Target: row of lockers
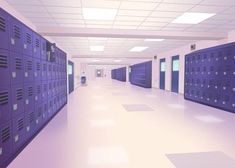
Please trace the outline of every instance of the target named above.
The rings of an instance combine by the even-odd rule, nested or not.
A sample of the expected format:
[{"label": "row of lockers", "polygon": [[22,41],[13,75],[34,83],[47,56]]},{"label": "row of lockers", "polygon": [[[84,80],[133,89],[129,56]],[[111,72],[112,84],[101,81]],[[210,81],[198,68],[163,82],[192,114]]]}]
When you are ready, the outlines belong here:
[{"label": "row of lockers", "polygon": [[235,51],[235,43],[230,43],[228,44],[222,45],[197,51],[186,55],[185,64],[185,91],[184,95],[186,99],[204,104],[225,110],[235,112]]},{"label": "row of lockers", "polygon": [[52,62],[44,61],[36,59],[26,56],[22,58],[19,57],[13,53],[9,56],[7,50],[0,50],[0,78],[4,79],[0,84],[0,86],[3,86],[11,84],[9,83],[16,84],[24,82],[29,82],[45,80],[58,79],[62,79],[66,78],[66,62],[60,65]]},{"label": "row of lockers", "polygon": [[12,118],[17,114],[25,110],[33,108],[34,104],[36,103],[40,103],[43,101],[48,100],[48,98],[52,97],[60,93],[65,93],[67,92],[66,87],[66,80],[62,80],[60,81],[56,80],[52,80],[50,81],[46,81],[42,82],[34,83],[21,84],[13,85],[10,87],[4,86],[6,87],[0,87],[0,122],[8,121]]},{"label": "row of lockers", "polygon": [[126,81],[126,67],[121,67],[123,68],[114,69],[111,71],[111,75],[112,79],[114,79],[124,82]]},{"label": "row of lockers", "polygon": [[68,93],[61,93],[57,95],[48,99],[39,104],[35,104],[32,109],[29,109],[21,113],[18,113],[14,118],[14,119],[4,123],[0,122],[0,132],[1,130],[0,139],[0,155],[1,159],[0,162],[1,168],[3,168],[8,161],[16,154],[25,146],[40,129],[42,129],[49,120],[60,110],[62,106],[66,104],[66,94]]},{"label": "row of lockers", "polygon": [[14,158],[34,137],[67,102],[67,66],[66,53],[51,43],[6,12],[0,8],[0,37],[1,41],[0,46],[0,76],[1,80],[0,85],[0,163],[1,168],[6,167]]},{"label": "row of lockers", "polygon": [[129,68],[131,68],[130,76],[130,80],[131,84],[132,84],[143,87],[147,88],[151,88],[152,86],[152,61],[148,61],[148,62],[141,63],[133,65]]}]

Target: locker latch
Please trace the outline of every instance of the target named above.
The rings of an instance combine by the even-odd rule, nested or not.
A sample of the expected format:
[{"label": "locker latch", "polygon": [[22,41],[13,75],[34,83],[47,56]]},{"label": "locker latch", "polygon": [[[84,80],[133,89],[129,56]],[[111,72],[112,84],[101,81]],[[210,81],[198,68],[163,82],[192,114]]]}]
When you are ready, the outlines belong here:
[{"label": "locker latch", "polygon": [[27,49],[27,44],[24,44],[24,49]]},{"label": "locker latch", "polygon": [[27,98],[25,103],[28,105],[29,104],[29,100]]},{"label": "locker latch", "polygon": [[0,147],[0,157],[2,155],[3,151],[2,147],[1,149]]},{"label": "locker latch", "polygon": [[14,104],[13,106],[13,110],[16,111],[18,107],[17,104]]},{"label": "locker latch", "polygon": [[16,78],[16,72],[12,72],[12,78]]},{"label": "locker latch", "polygon": [[19,135],[16,135],[14,139],[16,143],[19,139]]},{"label": "locker latch", "polygon": [[28,72],[25,72],[25,77],[28,77]]},{"label": "locker latch", "polygon": [[14,45],[15,45],[15,39],[13,38],[11,38],[11,44]]},{"label": "locker latch", "polygon": [[27,132],[31,131],[30,130],[30,126],[27,126]]}]

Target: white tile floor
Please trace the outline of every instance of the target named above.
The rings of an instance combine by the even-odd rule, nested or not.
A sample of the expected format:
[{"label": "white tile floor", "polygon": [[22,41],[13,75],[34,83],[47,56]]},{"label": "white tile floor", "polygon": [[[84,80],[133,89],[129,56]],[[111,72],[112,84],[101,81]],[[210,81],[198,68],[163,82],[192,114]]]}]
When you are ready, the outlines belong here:
[{"label": "white tile floor", "polygon": [[[115,81],[97,81],[90,84],[86,87],[81,87],[69,96],[69,100],[68,104],[27,147],[11,164],[8,168],[116,168],[175,168],[184,168],[182,162],[187,162],[188,157],[193,153],[201,153],[213,151],[218,151],[225,154],[231,159],[235,159],[235,114],[226,112],[184,100],[183,96],[155,89],[145,89]],[[122,104],[144,104],[154,109],[154,111],[128,112],[123,108]],[[210,166],[214,163],[214,155],[209,153],[211,159],[201,160],[198,157],[196,161]],[[187,159],[177,158],[178,154],[185,154]],[[169,159],[168,156],[174,156],[176,163]],[[190,168],[196,168],[201,164],[190,165]],[[220,155],[216,155],[216,160],[220,160]],[[114,94],[112,93],[126,93],[127,95]],[[221,158],[221,164],[223,164],[224,158]],[[228,165],[221,165],[224,168]]]}]

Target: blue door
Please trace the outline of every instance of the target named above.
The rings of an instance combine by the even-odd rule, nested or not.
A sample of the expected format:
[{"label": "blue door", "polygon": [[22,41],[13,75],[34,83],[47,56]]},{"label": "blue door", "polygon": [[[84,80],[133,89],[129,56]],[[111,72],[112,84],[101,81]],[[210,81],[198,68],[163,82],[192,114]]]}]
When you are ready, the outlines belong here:
[{"label": "blue door", "polygon": [[172,59],[172,74],[171,87],[171,91],[177,93],[178,93],[179,87],[179,56],[177,55],[178,56],[173,56]]},{"label": "blue door", "polygon": [[161,59],[160,60],[160,89],[165,90],[165,74],[166,64],[165,66],[166,62],[165,64],[165,58]]},{"label": "blue door", "polygon": [[69,93],[73,92],[74,90],[74,63],[70,61],[68,61],[68,76],[69,80],[68,78],[69,82]]}]

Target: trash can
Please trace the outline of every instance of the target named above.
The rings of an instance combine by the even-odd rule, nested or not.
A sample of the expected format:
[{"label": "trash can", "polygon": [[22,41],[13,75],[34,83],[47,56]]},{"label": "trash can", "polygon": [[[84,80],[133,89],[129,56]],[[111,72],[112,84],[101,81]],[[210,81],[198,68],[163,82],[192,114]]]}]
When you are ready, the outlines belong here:
[{"label": "trash can", "polygon": [[86,78],[87,77],[83,76],[81,78],[81,84],[84,85],[86,84]]}]

